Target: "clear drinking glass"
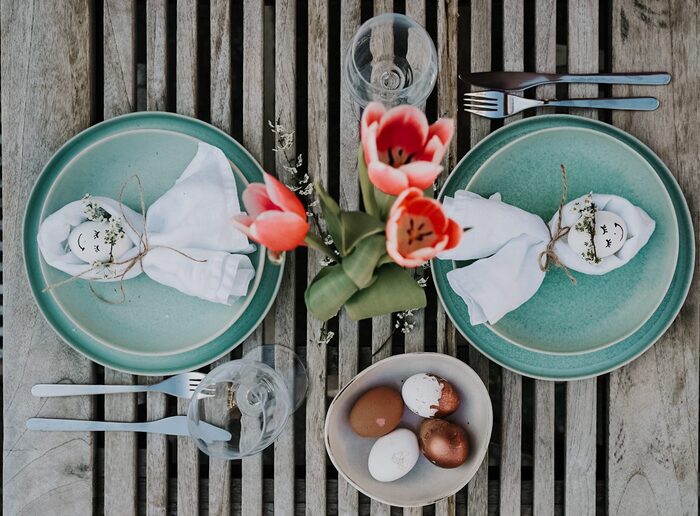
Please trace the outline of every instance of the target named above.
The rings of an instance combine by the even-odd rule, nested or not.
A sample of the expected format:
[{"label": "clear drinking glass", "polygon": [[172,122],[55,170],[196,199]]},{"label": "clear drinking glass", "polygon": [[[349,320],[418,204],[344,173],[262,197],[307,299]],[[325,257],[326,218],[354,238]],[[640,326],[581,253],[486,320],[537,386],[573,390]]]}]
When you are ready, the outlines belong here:
[{"label": "clear drinking glass", "polygon": [[401,14],[388,13],[371,18],[359,28],[347,48],[343,66],[343,77],[348,90],[353,100],[363,108],[371,101],[378,101],[388,106],[407,104],[423,107],[436,82],[438,66],[436,49],[428,33],[414,20]]},{"label": "clear drinking glass", "polygon": [[[215,368],[202,380],[190,401],[188,409],[188,428],[198,447],[208,455],[231,460],[246,457],[260,452],[273,443],[284,429],[291,415],[302,403],[306,395],[307,379],[305,367],[299,358],[291,349],[277,345],[265,345],[251,350],[242,359],[230,361]],[[229,431],[232,437],[229,441],[211,441],[202,428],[202,421]],[[213,395],[204,394],[213,391]]]}]

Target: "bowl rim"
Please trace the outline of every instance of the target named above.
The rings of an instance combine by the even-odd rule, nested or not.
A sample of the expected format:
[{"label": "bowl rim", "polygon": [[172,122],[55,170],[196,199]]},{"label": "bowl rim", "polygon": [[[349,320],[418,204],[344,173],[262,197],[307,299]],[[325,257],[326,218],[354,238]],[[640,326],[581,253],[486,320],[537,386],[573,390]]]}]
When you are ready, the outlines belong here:
[{"label": "bowl rim", "polygon": [[[328,407],[324,424],[324,442],[327,453],[333,465],[341,476],[356,489],[371,498],[383,503],[398,507],[420,507],[435,503],[454,494],[462,489],[472,480],[482,463],[487,453],[493,428],[493,408],[488,389],[479,375],[465,362],[451,355],[434,352],[411,352],[388,357],[375,363],[358,373],[344,386],[336,394]],[[403,504],[381,498],[369,492],[360,486],[341,469],[336,461],[329,442],[329,422],[338,399],[348,388],[360,378],[368,374],[375,369],[385,366],[389,361],[413,360],[421,357],[442,360],[456,363],[465,370],[467,374],[472,375],[476,379],[482,394],[488,402],[487,431],[483,441],[476,452],[479,466],[471,474],[464,477],[464,481],[456,490],[433,499],[426,500],[416,505]]]}]

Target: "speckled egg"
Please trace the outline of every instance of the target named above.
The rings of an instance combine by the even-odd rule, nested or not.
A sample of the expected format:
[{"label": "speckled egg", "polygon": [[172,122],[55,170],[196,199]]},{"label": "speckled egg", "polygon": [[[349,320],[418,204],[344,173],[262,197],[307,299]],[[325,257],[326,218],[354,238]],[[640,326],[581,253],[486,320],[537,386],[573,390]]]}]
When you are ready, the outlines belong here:
[{"label": "speckled egg", "polygon": [[368,468],[372,477],[381,482],[389,482],[394,481],[406,475],[415,465],[420,455],[417,438],[411,430],[400,428],[378,439],[373,446],[368,457]]}]

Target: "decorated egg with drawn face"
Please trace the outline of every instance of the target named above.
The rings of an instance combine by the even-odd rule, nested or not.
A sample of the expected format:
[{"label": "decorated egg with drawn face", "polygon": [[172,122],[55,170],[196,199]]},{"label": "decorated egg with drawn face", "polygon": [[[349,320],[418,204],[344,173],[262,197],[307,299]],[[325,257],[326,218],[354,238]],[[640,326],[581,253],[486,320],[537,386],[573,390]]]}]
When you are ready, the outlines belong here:
[{"label": "decorated egg with drawn face", "polygon": [[[595,214],[595,234],[593,240],[597,257],[601,259],[613,255],[621,249],[627,239],[627,229],[624,220],[618,215],[612,212],[606,211],[597,211]],[[582,257],[587,251],[587,245],[590,240],[590,236],[588,232],[577,229],[578,221],[571,229],[568,235],[568,243],[573,250]]]},{"label": "decorated egg with drawn face", "polygon": [[132,242],[123,234],[119,237],[114,245],[107,243],[105,239],[109,225],[107,222],[87,221],[73,228],[68,239],[68,244],[71,251],[80,259],[90,264],[97,262],[104,262],[111,258],[116,259],[121,256],[133,246]]}]

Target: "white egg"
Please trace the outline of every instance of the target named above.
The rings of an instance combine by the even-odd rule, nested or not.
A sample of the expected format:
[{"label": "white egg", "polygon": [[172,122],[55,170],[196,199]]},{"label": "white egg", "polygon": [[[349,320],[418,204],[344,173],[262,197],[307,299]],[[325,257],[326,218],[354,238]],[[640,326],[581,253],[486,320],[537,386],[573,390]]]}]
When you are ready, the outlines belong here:
[{"label": "white egg", "polygon": [[[627,238],[627,229],[624,220],[618,215],[612,212],[606,211],[597,211],[595,215],[595,233],[593,241],[596,251],[597,258],[604,258],[612,255],[619,251],[623,246]],[[567,241],[572,250],[580,256],[586,255],[587,250],[587,244],[590,238],[589,234],[584,231],[580,231],[576,229],[577,222],[568,233]]]},{"label": "white egg", "polygon": [[402,387],[402,397],[407,407],[413,412],[419,416],[426,418],[434,417],[438,410],[440,399],[442,395],[443,387],[436,376],[423,373],[419,373],[413,375],[406,380]]},{"label": "white egg", "polygon": [[120,237],[113,246],[105,242],[105,233],[109,226],[107,222],[87,221],[75,227],[71,232],[68,239],[69,248],[79,259],[91,264],[97,261],[102,261],[107,260],[111,255],[115,260],[121,256],[133,246],[133,243],[125,236]]},{"label": "white egg", "polygon": [[368,468],[372,477],[381,482],[391,482],[404,476],[414,467],[419,457],[419,448],[416,435],[411,430],[399,428],[377,440],[371,449],[368,460]]}]

